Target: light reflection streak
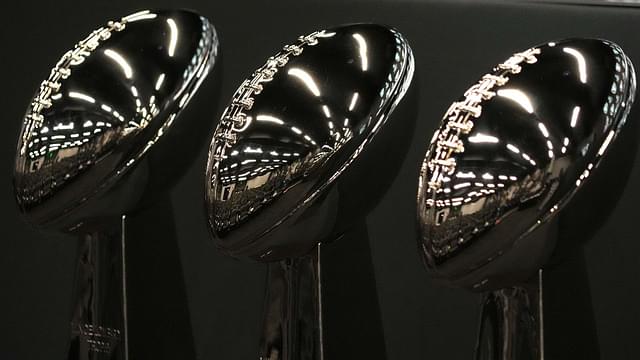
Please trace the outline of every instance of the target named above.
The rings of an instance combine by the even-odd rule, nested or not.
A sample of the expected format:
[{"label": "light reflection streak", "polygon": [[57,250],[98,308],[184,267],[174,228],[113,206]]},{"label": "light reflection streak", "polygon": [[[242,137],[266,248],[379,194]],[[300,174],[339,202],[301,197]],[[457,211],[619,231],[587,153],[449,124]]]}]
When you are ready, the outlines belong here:
[{"label": "light reflection streak", "polygon": [[131,79],[133,75],[133,72],[131,67],[124,57],[117,52],[111,49],[105,49],[104,54],[116,62],[122,69],[127,79]]},{"label": "light reflection streak", "polygon": [[549,133],[548,130],[545,125],[541,122],[539,122],[538,125],[538,127],[545,138],[547,138],[549,137]]},{"label": "light reflection streak", "polygon": [[157,14],[153,13],[152,12],[151,14],[149,10],[143,10],[124,17],[123,20],[129,23],[141,20],[149,19],[153,19],[157,17]]},{"label": "light reflection streak", "polygon": [[579,78],[582,83],[586,83],[587,80],[586,63],[585,59],[581,52],[575,49],[568,47],[564,47],[563,52],[573,56],[576,60],[578,64]]},{"label": "light reflection streak", "polygon": [[529,98],[526,94],[519,90],[515,89],[501,89],[497,91],[497,95],[506,98],[515,102],[519,105],[526,111],[529,113],[533,113],[534,111],[533,107]]},{"label": "light reflection streak", "polygon": [[302,69],[294,67],[288,70],[287,74],[297,78],[302,81],[312,94],[318,97],[321,95],[320,91],[317,85],[312,77],[309,73]]},{"label": "light reflection streak", "polygon": [[353,111],[355,107],[359,97],[359,93],[358,92],[354,92],[348,109],[350,110],[348,111]]},{"label": "light reflection streak", "polygon": [[331,118],[331,114],[330,110],[327,105],[322,105],[322,108],[324,113],[327,118]]},{"label": "light reflection streak", "polygon": [[173,57],[175,53],[175,49],[177,44],[178,38],[178,30],[177,26],[175,22],[172,18],[170,18],[166,20],[166,21],[169,26],[170,30],[170,39],[168,49],[168,56]]},{"label": "light reflection streak", "polygon": [[498,138],[493,136],[480,133],[475,134],[475,135],[468,138],[469,142],[476,143],[498,143],[499,139]]},{"label": "light reflection streak", "polygon": [[464,183],[460,183],[453,186],[454,189],[459,189],[469,187],[471,186],[471,184],[470,182],[466,182]]},{"label": "light reflection streak", "polygon": [[507,144],[506,146],[508,150],[509,150],[517,154],[521,153],[520,152],[519,148],[512,144]]},{"label": "light reflection streak", "polygon": [[357,33],[355,33],[352,35],[358,44],[359,49],[359,53],[361,60],[361,67],[363,71],[367,71],[368,69],[368,64],[367,45],[366,41],[363,36]]},{"label": "light reflection streak", "polygon": [[69,91],[69,94],[68,92],[69,97],[81,100],[92,103],[95,103],[95,99],[92,97],[83,93],[73,91]]},{"label": "light reflection streak", "polygon": [[580,111],[580,107],[579,106],[575,106],[572,112],[572,114],[570,126],[573,128],[576,126]]},{"label": "light reflection streak", "polygon": [[605,140],[601,146],[598,152],[598,155],[601,156],[603,155],[610,143],[613,138],[615,131],[614,130],[610,130]]},{"label": "light reflection streak", "polygon": [[181,99],[178,106],[180,107],[178,108],[183,108],[189,99],[190,98],[190,94],[189,93],[185,93],[183,97]]},{"label": "light reflection streak", "polygon": [[476,177],[474,173],[472,172],[465,173],[463,172],[458,172],[456,175],[457,178],[474,178]]},{"label": "light reflection streak", "polygon": [[53,130],[70,130],[74,128],[74,124],[75,123],[71,122],[65,125],[61,123],[53,127]]},{"label": "light reflection streak", "polygon": [[[262,149],[258,147],[259,148],[255,148],[255,149],[250,147],[246,147],[244,150],[245,153],[263,153]],[[234,155],[233,152],[232,155]]]},{"label": "light reflection streak", "polygon": [[284,121],[276,117],[270,115],[260,114],[261,115],[257,115],[256,119],[257,121],[268,122],[277,123],[275,124],[283,125],[284,123]]},{"label": "light reflection streak", "polygon": [[162,75],[161,73],[156,81],[155,88],[156,92],[157,91],[160,89],[163,83],[165,78],[165,74],[163,72]]}]

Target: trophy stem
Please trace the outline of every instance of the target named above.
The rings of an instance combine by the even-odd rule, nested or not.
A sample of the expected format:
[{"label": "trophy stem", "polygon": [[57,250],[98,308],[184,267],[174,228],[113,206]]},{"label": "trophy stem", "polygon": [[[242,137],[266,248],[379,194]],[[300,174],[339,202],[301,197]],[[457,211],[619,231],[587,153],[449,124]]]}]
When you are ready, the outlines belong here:
[{"label": "trophy stem", "polygon": [[542,360],[544,352],[543,311],[543,272],[541,268],[535,277],[528,282],[514,287],[506,288],[486,293],[483,296],[480,323],[474,359],[479,360]]},{"label": "trophy stem", "polygon": [[125,229],[126,217],[122,216],[117,225],[105,227],[105,230],[86,233],[80,238],[75,279],[68,360],[128,360],[126,297],[125,240]]},{"label": "trophy stem", "polygon": [[268,273],[266,302],[260,351],[260,360],[323,360],[321,277],[320,272],[321,245],[317,245],[311,253],[301,258],[288,259],[268,264]]},{"label": "trophy stem", "polygon": [[305,257],[269,263],[266,299],[260,353],[260,360],[315,360],[353,358],[365,358],[371,360],[386,360],[385,341],[380,312],[376,284],[366,223],[362,220],[333,242],[318,245]]},{"label": "trophy stem", "polygon": [[574,252],[563,257],[561,261],[549,264],[544,270],[540,269],[537,275],[529,281],[518,286],[486,293],[483,297],[480,323],[475,355],[476,360],[536,359],[579,359],[600,360],[600,354],[595,320],[592,305],[587,270],[582,248],[578,248]]}]

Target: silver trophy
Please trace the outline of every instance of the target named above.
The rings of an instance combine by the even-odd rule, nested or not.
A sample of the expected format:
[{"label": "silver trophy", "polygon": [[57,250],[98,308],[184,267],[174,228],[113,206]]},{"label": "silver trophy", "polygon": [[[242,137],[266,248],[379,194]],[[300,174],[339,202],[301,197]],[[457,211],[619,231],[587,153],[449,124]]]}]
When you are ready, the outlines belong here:
[{"label": "silver trophy", "polygon": [[[363,219],[394,178],[410,142],[404,141],[412,132],[414,115],[411,100],[398,105],[408,91],[415,67],[411,50],[403,35],[392,29],[374,24],[358,24],[319,31],[303,36],[271,57],[238,87],[212,138],[206,172],[205,194],[209,225],[217,247],[229,255],[269,263],[263,330],[259,358],[296,360],[331,358],[334,351],[369,358],[385,358],[382,330],[369,336],[358,337],[380,327],[375,286]],[[359,304],[351,304],[353,316],[364,320],[353,325],[339,320],[340,325],[331,327],[333,297],[340,295],[330,289],[333,284],[352,281],[350,277],[361,272],[365,282],[353,282],[350,291],[358,296],[356,288],[368,296]],[[327,268],[338,266],[337,252],[348,262],[342,265],[342,279],[327,280]],[[347,328],[354,328],[351,338],[339,339],[338,333]],[[351,250],[335,248],[346,243],[356,244]],[[344,346],[335,345],[344,340]],[[343,303],[356,300],[347,298]]]},{"label": "silver trophy", "polygon": [[[145,258],[129,259],[128,248],[144,239],[129,239],[129,214],[149,205],[158,192],[165,191],[180,174],[167,170],[181,166],[185,159],[175,158],[182,150],[173,136],[206,130],[200,123],[177,117],[193,96],[216,61],[219,45],[215,30],[208,20],[194,13],[185,11],[141,11],[105,25],[92,32],[62,56],[39,87],[27,110],[17,148],[14,177],[15,193],[19,207],[30,224],[46,231],[70,234],[79,239],[77,270],[74,289],[68,359],[128,359],[134,346],[130,340],[130,320],[136,316],[131,308],[130,293],[135,290],[128,284],[130,265]],[[143,326],[152,332],[154,324],[148,323]],[[167,239],[150,239],[160,244]],[[132,267],[145,268],[141,263]]]},{"label": "silver trophy", "polygon": [[[597,169],[615,160],[601,161],[621,134],[635,96],[635,74],[632,64],[620,47],[606,40],[573,39],[543,44],[515,54],[486,74],[446,111],[441,124],[434,134],[421,169],[417,201],[417,217],[421,235],[419,245],[425,265],[433,275],[453,285],[484,293],[481,321],[475,359],[543,359],[545,355],[544,296],[546,271],[561,259],[561,252],[574,247],[581,239],[558,238],[558,222],[552,221],[568,205],[580,203],[578,195],[594,194],[587,190],[594,178],[613,180],[624,173],[623,169],[614,172]],[[600,212],[602,203],[592,203],[593,211]],[[583,330],[576,326],[570,332]]]}]

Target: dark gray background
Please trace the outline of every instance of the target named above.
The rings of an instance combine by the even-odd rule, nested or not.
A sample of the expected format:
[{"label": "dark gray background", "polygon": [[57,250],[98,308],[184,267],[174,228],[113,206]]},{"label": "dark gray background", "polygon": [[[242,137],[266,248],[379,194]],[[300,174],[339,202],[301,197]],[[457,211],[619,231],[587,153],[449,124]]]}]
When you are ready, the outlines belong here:
[{"label": "dark gray background", "polygon": [[[414,238],[414,201],[419,165],[431,134],[446,109],[472,82],[510,54],[542,42],[568,37],[596,37],[609,39],[621,45],[635,63],[640,63],[640,9],[540,4],[426,1],[288,1],[273,2],[193,0],[173,1],[115,0],[107,2],[71,1],[22,1],[4,5],[1,38],[2,50],[2,97],[4,127],[0,134],[0,206],[2,217],[2,235],[0,245],[0,360],[60,359],[65,349],[65,333],[76,243],[60,237],[46,236],[28,228],[18,217],[10,182],[16,141],[23,113],[34,90],[60,56],[78,40],[102,23],[141,9],[178,7],[194,9],[212,20],[220,35],[224,56],[222,99],[208,98],[207,87],[197,96],[202,110],[197,114],[215,121],[222,107],[214,105],[225,103],[239,83],[276,50],[299,35],[319,29],[350,22],[378,22],[395,26],[410,40],[416,57],[421,93],[420,110],[411,150],[394,185],[367,220],[389,359],[468,359],[472,355],[479,297],[434,283],[421,268]],[[255,359],[263,292],[264,266],[231,260],[217,252],[209,241],[202,212],[202,178],[205,150],[204,146],[201,155],[171,194],[198,356],[202,359]],[[636,163],[619,204],[585,250],[602,359],[639,359],[640,321],[640,242],[635,235],[640,167]],[[640,121],[637,106],[630,121]]]}]

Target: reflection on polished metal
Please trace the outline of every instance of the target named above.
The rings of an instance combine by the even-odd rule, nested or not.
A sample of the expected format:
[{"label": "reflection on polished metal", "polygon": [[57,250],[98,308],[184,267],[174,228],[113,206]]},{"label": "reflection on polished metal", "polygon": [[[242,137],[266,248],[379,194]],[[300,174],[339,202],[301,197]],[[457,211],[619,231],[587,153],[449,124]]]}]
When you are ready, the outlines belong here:
[{"label": "reflection on polished metal", "polygon": [[125,215],[136,207],[146,187],[156,181],[148,176],[150,165],[145,161],[158,152],[165,142],[164,136],[175,128],[190,127],[189,123],[176,118],[196,91],[214,63],[218,53],[218,42],[216,32],[208,20],[194,13],[183,11],[142,11],[107,24],[92,33],[62,56],[40,87],[27,110],[17,148],[14,178],[16,198],[21,210],[32,225],[47,230],[74,234],[81,239],[76,278],[69,359],[124,359],[128,357],[125,261]]},{"label": "reflection on polished metal", "polygon": [[330,242],[349,230],[380,196],[382,182],[390,183],[395,174],[384,170],[390,165],[401,162],[402,157],[394,154],[403,146],[396,143],[398,139],[386,139],[394,123],[410,130],[414,121],[408,116],[392,121],[387,120],[407,91],[413,75],[413,57],[409,45],[399,32],[382,26],[361,24],[320,31],[300,37],[295,44],[286,46],[272,57],[239,87],[224,113],[212,140],[206,172],[206,202],[209,224],[218,247],[229,255],[276,263],[271,264],[264,338],[261,356],[266,359],[299,359],[322,358],[320,243]]},{"label": "reflection on polished metal", "polygon": [[[450,283],[477,291],[494,291],[486,297],[482,324],[506,332],[500,335],[491,356],[486,355],[487,348],[479,343],[478,358],[535,358],[541,355],[539,336],[542,279],[535,275],[547,262],[556,247],[555,239],[545,236],[542,225],[554,217],[597,170],[601,160],[625,123],[635,96],[635,74],[631,62],[618,46],[608,41],[576,39],[548,43],[514,55],[486,75],[446,112],[442,124],[433,136],[422,166],[417,199],[421,254],[427,268]],[[517,335],[512,325],[521,331]]]}]

